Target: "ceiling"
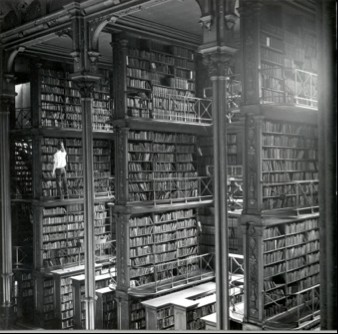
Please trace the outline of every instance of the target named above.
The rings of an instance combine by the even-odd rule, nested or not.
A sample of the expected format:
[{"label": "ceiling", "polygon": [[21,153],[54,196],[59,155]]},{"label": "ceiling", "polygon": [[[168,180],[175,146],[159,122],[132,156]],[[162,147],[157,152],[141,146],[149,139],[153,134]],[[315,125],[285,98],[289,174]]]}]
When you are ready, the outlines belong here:
[{"label": "ceiling", "polygon": [[[151,31],[169,30],[177,35],[184,34],[184,36],[191,36],[190,41],[202,41],[202,28],[199,22],[201,15],[200,8],[195,0],[170,0],[146,9],[141,10],[132,14],[119,18],[115,25],[110,24],[106,26],[109,32],[101,32],[99,40],[99,51],[102,59],[110,62],[112,55],[111,38],[111,34],[115,29],[119,30],[123,27],[135,32],[141,26],[149,27]],[[72,46],[72,41],[67,34],[30,47],[30,52],[44,52],[59,55],[68,56],[73,51]]]}]

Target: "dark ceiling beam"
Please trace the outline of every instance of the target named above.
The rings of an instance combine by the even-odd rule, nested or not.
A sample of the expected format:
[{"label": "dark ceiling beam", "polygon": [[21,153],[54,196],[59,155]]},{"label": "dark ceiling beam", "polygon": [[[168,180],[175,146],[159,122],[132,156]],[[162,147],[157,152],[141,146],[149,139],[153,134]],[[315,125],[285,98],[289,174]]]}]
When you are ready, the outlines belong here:
[{"label": "dark ceiling beam", "polygon": [[202,42],[202,34],[200,36],[193,34],[188,33],[153,22],[145,20],[132,16],[129,16],[118,20],[113,25],[112,23],[108,24],[104,30],[106,32],[112,33],[123,30],[132,34],[141,35],[144,37],[148,37],[155,38],[163,40],[172,41],[195,47],[200,45]]}]

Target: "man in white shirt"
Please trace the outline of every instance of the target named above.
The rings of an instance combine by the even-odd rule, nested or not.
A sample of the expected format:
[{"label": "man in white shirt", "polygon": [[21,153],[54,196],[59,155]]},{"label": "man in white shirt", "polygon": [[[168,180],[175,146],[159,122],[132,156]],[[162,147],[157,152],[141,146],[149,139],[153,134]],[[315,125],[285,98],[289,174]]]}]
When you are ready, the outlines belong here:
[{"label": "man in white shirt", "polygon": [[[67,159],[67,155],[66,151],[64,147],[64,143],[60,140],[57,147],[57,151],[54,155],[54,160],[53,173],[52,171],[53,176],[56,176],[57,194],[58,198],[62,200],[65,195],[65,198],[68,198],[68,189],[66,171]],[[64,191],[64,196],[63,196],[62,187]]]}]

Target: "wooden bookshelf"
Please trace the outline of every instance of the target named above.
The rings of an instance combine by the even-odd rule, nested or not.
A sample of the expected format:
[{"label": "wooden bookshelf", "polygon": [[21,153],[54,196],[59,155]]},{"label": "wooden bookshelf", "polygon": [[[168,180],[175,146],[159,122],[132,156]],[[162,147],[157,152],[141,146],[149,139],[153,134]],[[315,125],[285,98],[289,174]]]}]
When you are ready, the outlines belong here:
[{"label": "wooden bookshelf", "polygon": [[[182,259],[195,254],[199,254],[197,216],[195,210],[191,209],[177,211],[169,211],[157,214],[130,217],[129,222],[130,253],[129,256],[131,266],[130,273],[130,278],[136,286],[161,280],[169,279],[173,270],[165,270],[165,263],[178,259]],[[155,274],[151,266],[158,265],[163,263],[163,269]],[[195,265],[192,263],[192,270]]]},{"label": "wooden bookshelf", "polygon": [[26,136],[24,137],[17,137],[12,141],[12,145],[11,149],[13,153],[13,167],[11,171],[11,181],[15,192],[11,197],[20,198],[28,198],[32,196],[33,192],[32,162],[32,154],[33,150],[32,145],[32,138]]},{"label": "wooden bookshelf", "polygon": [[96,299],[96,311],[95,328],[100,329],[117,329],[117,305],[115,299],[115,291],[108,287],[103,288],[96,290],[97,301]]},{"label": "wooden bookshelf", "polygon": [[[82,274],[84,271],[84,265],[79,265],[77,266],[71,267],[64,269],[59,269],[51,271],[52,276],[53,274],[54,286],[54,304],[55,320],[54,325],[57,328],[64,330],[74,328],[75,324],[74,319],[75,313],[74,306],[75,296],[73,296],[72,277],[76,275]],[[98,264],[95,264],[95,271],[98,275],[101,271],[102,265]]]},{"label": "wooden bookshelf", "polygon": [[[188,47],[147,39],[115,35],[114,40],[114,64],[118,64],[113,70],[115,113],[114,127],[117,158],[120,163],[116,167],[116,204],[113,211],[117,225],[117,272],[122,274],[117,279],[116,296],[128,301],[120,312],[130,314],[128,318],[121,319],[123,329],[146,329],[145,311],[141,301],[147,298],[175,289],[181,289],[188,283],[187,276],[200,269],[198,264],[200,251],[197,233],[199,208],[212,201],[211,177],[206,174],[206,159],[200,156],[199,149],[202,139],[211,134],[211,101],[196,96],[195,52]],[[189,269],[187,260],[191,258]],[[179,259],[184,265],[179,266]],[[171,282],[174,276],[175,282]]]},{"label": "wooden bookshelf", "polygon": [[196,86],[195,59],[195,55],[194,50],[180,46],[175,46],[152,40],[136,39],[129,39],[125,62],[126,70],[126,87],[127,91],[126,102],[127,107],[126,112],[127,117],[145,118],[163,121],[168,121],[188,123],[192,123],[211,122],[211,114],[210,112],[211,104],[210,100],[195,97]]},{"label": "wooden bookshelf", "polygon": [[[85,296],[85,277],[84,273],[79,275],[73,276],[71,278],[72,291],[73,299],[73,308],[74,312],[73,316],[74,324],[74,328],[79,329],[86,329],[86,307],[84,298]],[[103,274],[97,274],[95,277],[95,290],[101,289],[103,288],[107,288],[110,282],[111,277],[109,273]]]},{"label": "wooden bookshelf", "polygon": [[[147,330],[177,330],[186,328],[186,317],[184,322],[182,312],[180,312],[180,307],[185,307],[194,305],[195,306],[199,303],[193,300],[208,295],[213,295],[215,291],[215,282],[208,282],[184,289],[151,299],[143,301],[142,303],[145,307],[146,327]],[[185,322],[184,326],[181,324]]]},{"label": "wooden bookshelf", "polygon": [[[298,294],[319,284],[319,258],[320,254],[319,237],[319,225],[318,220],[319,214],[309,214],[300,216],[296,218],[292,218],[264,217],[260,226],[253,223],[247,223],[247,231],[245,235],[245,242],[249,242],[253,240],[257,242],[261,237],[262,247],[249,248],[249,253],[256,257],[258,274],[262,276],[262,282],[257,284],[262,286],[263,295],[262,303],[263,307],[259,314],[261,316],[260,321],[269,322],[278,317],[292,308],[295,312],[300,309],[303,311],[304,305],[310,302],[309,295],[307,300],[297,299]],[[254,290],[251,273],[246,279],[251,289]],[[297,319],[293,326],[298,327],[300,319]],[[253,233],[258,230],[262,231],[262,236]],[[318,309],[310,311],[318,312]]]}]

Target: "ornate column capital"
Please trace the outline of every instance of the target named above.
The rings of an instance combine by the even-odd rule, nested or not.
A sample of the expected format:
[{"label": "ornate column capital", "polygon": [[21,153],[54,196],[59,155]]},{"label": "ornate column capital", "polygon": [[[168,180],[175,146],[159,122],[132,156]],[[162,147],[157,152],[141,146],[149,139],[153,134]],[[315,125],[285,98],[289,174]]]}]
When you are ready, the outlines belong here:
[{"label": "ornate column capital", "polygon": [[0,113],[8,113],[8,115],[13,108],[15,103],[15,95],[0,95]]},{"label": "ornate column capital", "polygon": [[225,77],[229,74],[229,70],[233,65],[234,60],[231,54],[230,54],[217,51],[216,52],[205,54],[203,56],[203,61],[202,59],[203,64],[207,67],[209,75],[211,79],[217,77]]},{"label": "ornate column capital", "polygon": [[70,75],[70,76],[72,80],[79,90],[81,97],[81,98],[88,99],[92,98],[93,96],[94,89],[96,84],[100,79],[100,77],[96,75],[86,74],[80,74],[74,73]]}]

